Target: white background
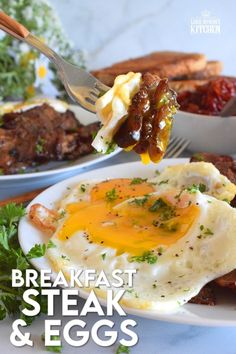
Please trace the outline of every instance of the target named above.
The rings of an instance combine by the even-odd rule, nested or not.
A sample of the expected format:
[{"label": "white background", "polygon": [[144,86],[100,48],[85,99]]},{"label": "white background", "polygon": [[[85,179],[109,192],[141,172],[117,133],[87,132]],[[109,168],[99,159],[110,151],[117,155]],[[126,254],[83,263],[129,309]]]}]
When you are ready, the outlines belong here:
[{"label": "white background", "polygon": [[[197,52],[205,53],[209,59],[218,59],[223,60],[226,74],[236,75],[236,67],[235,63],[236,51],[235,41],[236,37],[236,23],[235,19],[236,9],[236,4],[235,0],[218,1],[214,0],[141,0],[51,0],[59,15],[69,36],[73,40],[77,47],[86,50],[90,68],[97,68],[105,66],[119,60],[137,56],[157,50],[171,50]],[[212,16],[217,17],[221,22],[221,34],[190,34],[190,19],[199,16],[203,10],[208,10]]]}]

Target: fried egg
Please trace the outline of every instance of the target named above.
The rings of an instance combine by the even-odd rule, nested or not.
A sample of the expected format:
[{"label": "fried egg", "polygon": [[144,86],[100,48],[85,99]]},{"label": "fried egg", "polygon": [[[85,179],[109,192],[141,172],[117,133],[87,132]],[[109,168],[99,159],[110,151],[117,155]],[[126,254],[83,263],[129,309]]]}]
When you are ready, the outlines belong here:
[{"label": "fried egg", "polygon": [[98,132],[93,142],[92,141],[92,145],[98,152],[106,153],[113,142],[113,138],[115,134],[125,119],[130,105],[133,97],[138,91],[140,86],[141,80],[141,73],[135,73],[131,72],[124,75],[120,75],[116,77],[113,87],[109,90],[101,97],[97,100],[96,105],[96,111],[99,118],[103,125],[101,129]]},{"label": "fried egg", "polygon": [[181,189],[193,186],[197,186],[202,185],[205,193],[213,196],[218,199],[230,202],[234,197],[236,193],[236,185],[230,182],[227,177],[221,175],[219,171],[212,163],[200,162],[195,162],[193,163],[189,163],[178,165],[170,166],[164,169],[158,176],[150,181],[154,183],[158,186],[162,185],[162,188],[177,188]]},{"label": "fried egg", "polygon": [[[171,176],[170,167],[163,171],[156,179],[144,180],[140,178],[130,179],[116,179],[101,181],[83,181],[76,187],[60,202],[59,209],[62,215],[57,228],[51,239],[56,247],[48,250],[47,255],[51,262],[55,271],[62,270],[69,278],[69,270],[94,269],[98,275],[103,269],[112,284],[112,272],[116,269],[126,270],[131,269],[137,269],[132,288],[124,286],[125,292],[121,303],[126,306],[143,309],[154,309],[162,313],[167,313],[175,311],[197,294],[206,283],[234,269],[236,265],[236,211],[227,203],[214,197],[224,195],[229,188],[229,181],[219,174],[206,163],[201,163],[198,168],[192,164],[175,166],[179,181],[176,185],[172,183],[160,183],[161,174]],[[189,186],[191,173],[199,178],[194,183],[204,180],[206,182],[205,168],[208,168],[209,180],[224,181],[221,192],[217,194],[214,185],[208,184],[208,194],[202,193],[198,190],[184,189]],[[99,296],[105,296],[107,289],[105,285],[96,290]]]}]

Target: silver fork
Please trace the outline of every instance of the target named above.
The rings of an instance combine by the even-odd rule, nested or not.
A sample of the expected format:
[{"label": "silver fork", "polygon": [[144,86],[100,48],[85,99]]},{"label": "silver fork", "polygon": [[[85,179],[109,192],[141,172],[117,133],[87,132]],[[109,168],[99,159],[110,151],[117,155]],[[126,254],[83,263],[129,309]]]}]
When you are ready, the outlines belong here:
[{"label": "silver fork", "polygon": [[25,27],[1,11],[0,12],[0,28],[12,36],[26,43],[35,48],[46,56],[49,60],[55,64],[60,78],[69,96],[74,100],[82,107],[87,110],[95,113],[95,103],[99,96],[105,93],[109,88],[89,73],[78,67],[67,62],[38,38],[30,33]]},{"label": "silver fork", "polygon": [[190,143],[190,141],[184,138],[178,137],[172,137],[167,148],[164,158],[175,158],[181,155],[182,152],[187,148]]}]

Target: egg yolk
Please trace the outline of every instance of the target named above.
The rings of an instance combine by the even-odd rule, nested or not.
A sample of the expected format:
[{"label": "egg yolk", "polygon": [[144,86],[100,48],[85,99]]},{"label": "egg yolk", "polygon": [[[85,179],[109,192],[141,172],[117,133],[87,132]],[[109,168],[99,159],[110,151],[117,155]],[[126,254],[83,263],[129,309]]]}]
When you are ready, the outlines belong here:
[{"label": "egg yolk", "polygon": [[199,207],[193,204],[183,208],[180,208],[171,204],[163,197],[152,195],[154,188],[152,184],[140,179],[133,180],[129,179],[115,179],[102,182],[93,187],[91,191],[89,200],[83,201],[77,203],[69,204],[66,209],[68,215],[58,233],[58,237],[62,240],[67,239],[77,232],[82,231],[86,232],[90,242],[113,248],[118,255],[126,252],[132,255],[140,255],[145,252],[161,246],[168,246],[174,243],[186,234],[199,214]]}]

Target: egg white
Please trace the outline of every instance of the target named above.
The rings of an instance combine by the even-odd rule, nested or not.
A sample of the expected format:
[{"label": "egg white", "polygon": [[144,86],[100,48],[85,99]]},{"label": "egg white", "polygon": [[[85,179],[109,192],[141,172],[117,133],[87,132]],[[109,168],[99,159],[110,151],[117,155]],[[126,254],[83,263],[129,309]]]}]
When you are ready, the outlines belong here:
[{"label": "egg white", "polygon": [[113,138],[118,129],[125,119],[130,105],[133,97],[138,91],[140,86],[141,80],[141,73],[134,73],[130,72],[130,73],[124,75],[120,75],[116,77],[113,87],[109,90],[101,97],[97,100],[96,105],[97,116],[102,123],[102,128],[98,132],[93,142],[92,141],[92,145],[98,152],[106,153],[109,146],[113,142]]},{"label": "egg white", "polygon": [[227,177],[223,176],[219,171],[212,163],[202,162],[194,162],[192,163],[180,164],[168,167],[161,171],[159,175],[152,179],[150,181],[156,184],[156,188],[159,189],[179,188],[180,189],[190,187],[194,184],[196,185],[203,184],[205,185],[206,189],[205,193],[214,197],[221,200],[231,201],[234,197],[236,193],[236,185],[230,182]]}]

